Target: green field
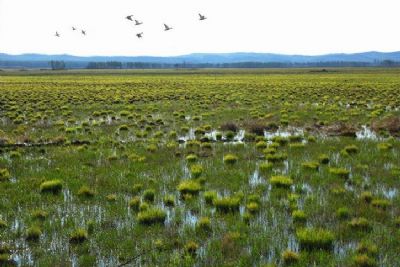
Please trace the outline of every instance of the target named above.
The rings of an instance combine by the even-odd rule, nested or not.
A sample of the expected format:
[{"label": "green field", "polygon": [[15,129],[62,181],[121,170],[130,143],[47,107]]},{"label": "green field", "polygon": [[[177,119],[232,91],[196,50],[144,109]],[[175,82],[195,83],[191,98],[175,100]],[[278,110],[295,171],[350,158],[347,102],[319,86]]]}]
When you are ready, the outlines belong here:
[{"label": "green field", "polygon": [[304,266],[400,266],[400,69],[319,69],[265,70],[79,71],[1,71],[0,79],[0,266]]}]

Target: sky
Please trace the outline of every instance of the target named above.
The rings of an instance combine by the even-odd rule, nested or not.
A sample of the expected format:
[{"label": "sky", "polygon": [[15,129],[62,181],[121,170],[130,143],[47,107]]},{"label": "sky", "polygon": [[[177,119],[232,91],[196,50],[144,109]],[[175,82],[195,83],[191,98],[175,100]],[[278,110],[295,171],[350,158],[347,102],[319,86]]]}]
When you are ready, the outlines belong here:
[{"label": "sky", "polygon": [[[168,56],[198,53],[258,52],[273,53],[315,55],[330,53],[349,53],[371,51],[400,51],[400,0],[394,0],[165,0],[0,0],[0,53],[20,54],[24,53],[67,54],[83,56],[103,55],[110,56],[138,56],[142,55],[159,56]],[[130,13],[144,24],[138,27],[124,18]],[[72,31],[71,26],[86,30],[87,36]],[[163,23],[173,26],[173,30],[164,32]],[[198,16],[199,12],[207,16],[207,20],[199,21]],[[142,40],[135,37],[138,32],[143,32]],[[60,38],[55,37],[56,30],[61,34]]]}]

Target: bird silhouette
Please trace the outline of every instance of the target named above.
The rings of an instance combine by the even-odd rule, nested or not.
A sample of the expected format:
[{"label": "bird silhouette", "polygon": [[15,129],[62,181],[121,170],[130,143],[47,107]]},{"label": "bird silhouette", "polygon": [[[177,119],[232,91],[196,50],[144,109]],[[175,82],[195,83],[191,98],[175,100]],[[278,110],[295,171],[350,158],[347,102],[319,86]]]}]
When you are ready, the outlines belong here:
[{"label": "bird silhouette", "polygon": [[133,17],[132,19],[133,15],[129,15],[125,18],[128,20],[133,21]]},{"label": "bird silhouette", "polygon": [[76,31],[76,28],[74,27],[71,28],[73,29],[71,30]]},{"label": "bird silhouette", "polygon": [[174,28],[170,27],[166,24],[164,24],[165,29],[164,30],[164,31],[168,31],[173,29]]},{"label": "bird silhouette", "polygon": [[137,38],[142,38],[143,36],[142,37],[143,33],[143,32],[139,33],[136,34]]},{"label": "bird silhouette", "polygon": [[199,13],[198,16],[199,14],[199,20],[202,20],[200,21],[205,20],[208,19],[203,15]]},{"label": "bird silhouette", "polygon": [[84,35],[86,35],[86,31],[85,30],[81,30],[81,33]]},{"label": "bird silhouette", "polygon": [[56,37],[60,37],[60,34],[56,31],[55,35]]},{"label": "bird silhouette", "polygon": [[135,25],[137,26],[142,24],[144,23],[137,20],[135,20]]}]

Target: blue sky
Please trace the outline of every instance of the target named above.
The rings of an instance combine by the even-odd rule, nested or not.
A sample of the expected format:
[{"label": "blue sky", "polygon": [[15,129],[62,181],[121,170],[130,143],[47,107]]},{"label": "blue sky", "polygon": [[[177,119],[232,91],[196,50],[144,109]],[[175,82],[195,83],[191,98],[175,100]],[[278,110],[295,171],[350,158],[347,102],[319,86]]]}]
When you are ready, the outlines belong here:
[{"label": "blue sky", "polygon": [[[400,1],[392,0],[260,0],[198,0],[113,0],[0,0],[0,52],[13,54],[30,53],[89,55],[155,55],[159,56],[178,55],[199,52],[265,52],[291,54],[306,54],[310,55],[340,52],[348,53],[366,51],[400,51],[400,17],[398,13],[400,9]],[[135,26],[124,18],[130,14],[144,22],[142,26]],[[87,30],[87,37],[71,30],[72,26]],[[175,29],[169,32],[163,32],[163,23],[169,24]],[[209,19],[199,22],[197,13],[204,13]],[[137,39],[135,33],[144,32],[142,39]],[[61,34],[61,38],[53,37],[56,30]]]}]

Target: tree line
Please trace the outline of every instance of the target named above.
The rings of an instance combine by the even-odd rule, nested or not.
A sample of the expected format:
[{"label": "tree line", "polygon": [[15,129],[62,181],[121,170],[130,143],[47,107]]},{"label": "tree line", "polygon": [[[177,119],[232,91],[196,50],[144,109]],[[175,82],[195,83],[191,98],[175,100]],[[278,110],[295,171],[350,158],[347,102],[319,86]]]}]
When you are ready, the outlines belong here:
[{"label": "tree line", "polygon": [[98,62],[75,61],[71,62],[65,61],[0,61],[0,68],[39,68],[56,70],[71,69],[163,69],[208,68],[285,68],[328,67],[400,67],[400,61],[384,60],[383,61],[363,62],[336,61],[310,62],[301,63],[291,62],[250,62],[222,63],[191,63],[187,62],[177,63],[140,62],[122,62],[118,61]]}]

